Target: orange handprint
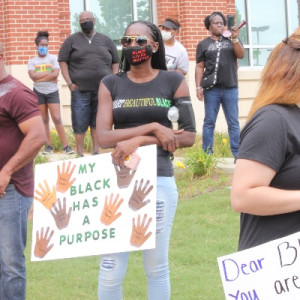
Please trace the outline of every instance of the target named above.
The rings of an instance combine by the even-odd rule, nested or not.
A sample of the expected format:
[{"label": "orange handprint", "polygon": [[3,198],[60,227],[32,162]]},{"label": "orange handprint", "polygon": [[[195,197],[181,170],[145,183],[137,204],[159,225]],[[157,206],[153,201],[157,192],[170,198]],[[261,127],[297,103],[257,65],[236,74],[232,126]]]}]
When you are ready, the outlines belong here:
[{"label": "orange handprint", "polygon": [[60,167],[58,164],[57,169],[57,177],[56,190],[59,192],[64,193],[72,186],[76,179],[77,178],[73,178],[70,182],[70,179],[73,173],[76,166],[77,165],[73,165],[72,169],[70,170],[71,165],[71,161],[69,161],[66,171],[65,168],[65,162],[63,162],[62,167],[62,172],[60,172]]},{"label": "orange handprint", "polygon": [[140,216],[139,214],[137,220],[137,224],[135,227],[135,220],[133,217],[132,222],[132,230],[130,242],[132,246],[139,247],[145,243],[147,239],[151,236],[152,232],[150,232],[145,235],[146,232],[152,220],[150,217],[146,225],[145,224],[147,216],[147,214],[145,214],[141,225],[140,222]]},{"label": "orange handprint", "polygon": [[54,230],[52,230],[48,238],[48,234],[50,229],[48,226],[44,236],[44,229],[42,226],[40,237],[38,231],[36,231],[36,241],[34,253],[36,257],[42,258],[51,250],[54,245],[55,244],[51,244],[49,247],[48,245],[54,233]]},{"label": "orange handprint", "polygon": [[121,212],[120,212],[116,214],[117,211],[120,206],[123,202],[123,201],[122,197],[118,202],[119,194],[117,194],[114,201],[113,200],[113,194],[112,192],[110,196],[110,200],[108,203],[108,198],[106,195],[105,200],[105,204],[103,209],[102,212],[100,220],[102,223],[108,226],[118,218],[121,216]]},{"label": "orange handprint", "polygon": [[46,180],[44,180],[45,189],[40,182],[38,185],[41,190],[41,193],[39,190],[35,190],[35,193],[41,197],[34,196],[34,200],[35,199],[43,204],[46,208],[50,210],[57,200],[56,197],[56,191],[54,185],[52,191],[51,193],[51,191],[48,184]]}]

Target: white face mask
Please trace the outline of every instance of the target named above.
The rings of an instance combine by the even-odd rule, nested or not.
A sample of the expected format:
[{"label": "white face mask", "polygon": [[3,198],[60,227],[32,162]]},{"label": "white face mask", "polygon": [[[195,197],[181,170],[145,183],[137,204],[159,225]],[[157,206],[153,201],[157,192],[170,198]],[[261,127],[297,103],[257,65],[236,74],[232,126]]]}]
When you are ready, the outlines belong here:
[{"label": "white face mask", "polygon": [[163,40],[167,41],[168,40],[172,38],[172,33],[164,30],[161,30],[161,33]]}]

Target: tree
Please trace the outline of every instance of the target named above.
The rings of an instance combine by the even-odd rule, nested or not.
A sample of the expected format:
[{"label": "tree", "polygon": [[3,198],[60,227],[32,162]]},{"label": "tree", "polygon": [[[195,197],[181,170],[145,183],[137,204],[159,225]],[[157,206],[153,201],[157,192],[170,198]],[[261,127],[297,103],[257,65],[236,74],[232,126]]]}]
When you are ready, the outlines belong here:
[{"label": "tree", "polygon": [[119,40],[124,33],[124,31],[127,26],[132,20],[132,16],[131,1],[127,1],[111,0],[110,1],[104,0],[98,0],[100,9],[101,15],[99,22],[100,26],[100,31],[104,33],[114,40]]}]

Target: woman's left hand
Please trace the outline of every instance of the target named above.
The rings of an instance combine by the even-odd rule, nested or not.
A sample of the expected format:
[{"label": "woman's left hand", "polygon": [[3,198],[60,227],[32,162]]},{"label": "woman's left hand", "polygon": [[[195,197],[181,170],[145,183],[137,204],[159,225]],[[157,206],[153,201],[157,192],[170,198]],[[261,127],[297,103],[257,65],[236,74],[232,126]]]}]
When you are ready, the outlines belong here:
[{"label": "woman's left hand", "polygon": [[234,26],[230,29],[232,33],[231,38],[234,39],[238,38],[239,32],[239,30],[237,26]]},{"label": "woman's left hand", "polygon": [[117,143],[115,148],[113,152],[112,153],[113,162],[120,166],[124,166],[124,161],[127,156],[132,153],[140,146],[138,140],[138,138],[133,138],[128,140],[122,141]]}]

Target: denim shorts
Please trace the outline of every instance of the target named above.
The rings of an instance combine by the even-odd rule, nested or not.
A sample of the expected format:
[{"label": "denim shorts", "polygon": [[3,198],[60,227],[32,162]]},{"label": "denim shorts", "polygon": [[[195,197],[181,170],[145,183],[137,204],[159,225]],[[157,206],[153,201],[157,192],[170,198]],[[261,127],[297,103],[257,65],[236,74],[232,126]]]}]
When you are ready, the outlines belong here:
[{"label": "denim shorts", "polygon": [[81,134],[86,132],[89,127],[96,129],[96,120],[98,101],[98,92],[84,92],[77,90],[71,91],[71,108],[72,124],[73,130],[75,134]]},{"label": "denim shorts", "polygon": [[44,94],[39,92],[35,89],[33,89],[38,98],[39,105],[48,104],[48,103],[53,104],[58,104],[60,103],[59,92],[57,91],[47,94]]}]

